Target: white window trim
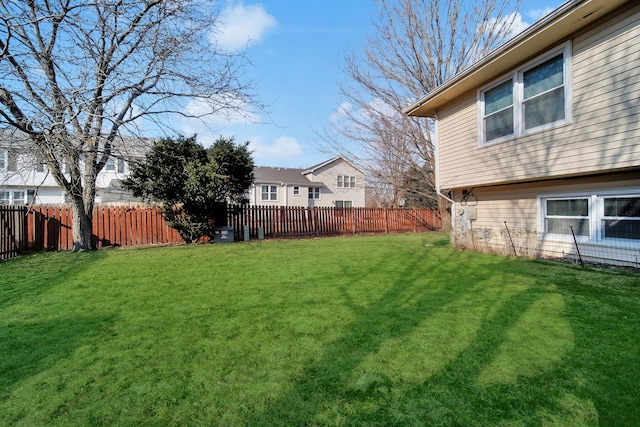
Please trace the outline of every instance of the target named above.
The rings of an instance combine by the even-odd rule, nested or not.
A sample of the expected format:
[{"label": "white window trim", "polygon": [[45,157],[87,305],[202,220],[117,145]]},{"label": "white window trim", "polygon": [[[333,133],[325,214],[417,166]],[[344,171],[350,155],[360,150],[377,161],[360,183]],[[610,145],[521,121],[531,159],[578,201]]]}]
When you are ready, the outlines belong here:
[{"label": "white window trim", "polygon": [[[22,205],[30,203],[35,196],[35,190],[23,188],[5,188],[0,191],[2,195],[0,199],[0,204],[17,205]],[[16,199],[16,192],[22,196],[20,199]],[[6,200],[4,197],[4,193],[7,193],[8,197]]]},{"label": "white window trim", "polygon": [[[274,185],[260,184],[261,192],[260,201],[263,202],[277,202],[278,200],[279,191],[278,190],[278,186]],[[263,196],[265,193],[262,191],[263,187],[267,187],[268,189],[267,193],[268,197],[267,199],[264,199]],[[272,188],[275,188],[275,199],[271,199],[271,194],[273,194],[271,191]]]},{"label": "white window trim", "polygon": [[293,195],[295,196],[299,196],[301,195],[300,190],[301,187],[299,186],[293,186]]},{"label": "white window trim", "polygon": [[589,199],[589,224],[590,236],[575,236],[577,242],[603,245],[628,247],[630,242],[635,242],[638,240],[632,239],[611,238],[604,237],[604,230],[602,225],[604,217],[604,199],[614,197],[640,197],[640,188],[631,188],[619,190],[610,190],[583,192],[559,193],[544,194],[537,196],[537,231],[539,239],[544,240],[562,242],[573,242],[573,235],[555,234],[546,233],[545,221],[546,217],[546,200],[561,199],[561,200],[585,198]]},{"label": "white window trim", "polygon": [[356,188],[357,186],[357,177],[355,176],[339,175],[338,174],[336,182],[337,188]]},{"label": "white window trim", "polygon": [[[321,192],[321,187],[308,187],[308,193],[312,191],[313,189],[313,193],[314,197],[308,197],[309,200],[321,200],[322,190]],[[315,197],[316,191],[318,197]]]},{"label": "white window trim", "polygon": [[[504,142],[514,140],[518,138],[569,124],[573,122],[572,109],[572,44],[570,40],[561,45],[539,56],[508,74],[504,75],[479,89],[477,93],[478,147],[485,147]],[[524,73],[529,70],[559,54],[563,52],[564,67],[565,118],[561,120],[525,130],[522,107],[524,100],[524,86],[522,82]],[[489,90],[509,80],[513,80],[513,95],[514,133],[485,142],[484,116],[484,93]]]}]

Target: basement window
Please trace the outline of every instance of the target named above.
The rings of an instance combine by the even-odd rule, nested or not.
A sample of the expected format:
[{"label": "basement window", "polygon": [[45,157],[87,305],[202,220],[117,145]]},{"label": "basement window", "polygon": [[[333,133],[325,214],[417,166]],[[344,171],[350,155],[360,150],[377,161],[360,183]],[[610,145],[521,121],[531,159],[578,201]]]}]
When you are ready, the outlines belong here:
[{"label": "basement window", "polygon": [[539,228],[545,236],[560,240],[571,239],[575,235],[576,239],[588,242],[608,242],[612,243],[633,240],[640,240],[640,191],[634,194],[619,194],[615,192],[556,197],[539,197],[540,207]]}]

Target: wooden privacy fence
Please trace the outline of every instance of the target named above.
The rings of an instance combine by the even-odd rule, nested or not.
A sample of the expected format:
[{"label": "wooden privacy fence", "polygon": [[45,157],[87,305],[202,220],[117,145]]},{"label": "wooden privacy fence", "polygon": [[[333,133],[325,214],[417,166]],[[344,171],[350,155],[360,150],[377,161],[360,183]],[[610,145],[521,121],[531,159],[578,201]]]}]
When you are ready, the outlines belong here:
[{"label": "wooden privacy fence", "polygon": [[[159,209],[154,206],[143,205],[121,206],[100,205],[95,208],[93,214],[93,244],[96,248],[112,246],[130,247],[160,244],[170,244],[183,242],[179,233],[166,224]],[[29,211],[27,215],[29,250],[73,250],[72,227],[72,208],[67,205],[34,205]]]},{"label": "wooden privacy fence", "polygon": [[346,234],[431,231],[441,229],[441,220],[438,212],[431,209],[411,208],[335,208],[317,207],[313,208],[297,207],[231,205],[227,207],[227,224],[233,227],[238,241],[243,238],[244,226],[248,226],[250,239],[258,238],[263,233],[265,238],[284,238],[315,237]]},{"label": "wooden privacy fence", "polygon": [[[251,239],[264,238],[293,238],[326,236],[344,234],[410,232],[441,229],[439,212],[429,209],[393,208],[318,208],[234,205],[228,205],[219,217],[220,222],[227,221],[216,225],[233,227],[236,241],[243,240],[246,225]],[[73,250],[72,229],[72,208],[68,205],[35,205],[28,209],[23,206],[0,206],[0,260],[12,258],[25,251],[62,250]],[[100,205],[93,210],[93,244],[96,248],[112,246],[130,247],[160,244],[174,244],[183,242],[179,233],[166,224],[158,207],[146,205],[118,206]]]},{"label": "wooden privacy fence", "polygon": [[26,207],[8,206],[0,206],[0,261],[9,259],[17,256],[27,249],[28,244],[27,237],[26,214],[27,210]]},{"label": "wooden privacy fence", "polygon": [[[60,250],[73,250],[72,227],[72,211],[69,205],[37,205],[28,209],[23,206],[0,206],[0,260],[7,260],[27,251]],[[159,209],[153,206],[99,206],[94,209],[93,220],[93,245],[97,248],[109,246],[121,246],[125,247],[146,246],[157,244],[171,244],[183,242],[179,233],[166,224]]]}]

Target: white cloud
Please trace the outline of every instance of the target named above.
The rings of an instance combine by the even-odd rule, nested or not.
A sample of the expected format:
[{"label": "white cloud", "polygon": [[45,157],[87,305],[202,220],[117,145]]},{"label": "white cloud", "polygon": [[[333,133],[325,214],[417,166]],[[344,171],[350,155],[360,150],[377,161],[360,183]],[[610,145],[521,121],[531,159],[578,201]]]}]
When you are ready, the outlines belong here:
[{"label": "white cloud", "polygon": [[248,148],[253,151],[253,157],[256,165],[270,165],[281,166],[291,161],[302,157],[302,147],[294,137],[283,136],[278,138],[271,144],[265,142],[260,138],[252,138]]},{"label": "white cloud", "polygon": [[241,1],[236,3],[228,4],[222,11],[219,18],[220,24],[216,30],[211,36],[212,40],[220,47],[226,50],[231,51],[242,49],[252,44],[256,44],[261,42],[265,34],[277,26],[277,20],[267,12],[261,4],[246,5]]},{"label": "white cloud", "polygon": [[329,121],[333,123],[339,122],[341,120],[347,117],[349,113],[353,108],[353,104],[345,101],[340,104],[334,113],[329,116]]},{"label": "white cloud", "polygon": [[[553,8],[548,7],[541,9],[533,9],[524,13],[528,20],[524,19],[522,13],[514,12],[499,19],[505,23],[510,22],[511,24],[509,31],[509,36],[512,37],[517,35],[525,30],[534,23],[554,10]],[[494,25],[497,20],[492,18],[490,25]]]},{"label": "white cloud", "polygon": [[522,15],[519,13],[515,13],[508,16],[507,15],[507,19],[512,19],[512,22],[510,30],[510,34],[514,36],[520,33],[528,28],[531,24],[524,21]]},{"label": "white cloud", "polygon": [[526,12],[526,16],[534,22],[542,18],[550,13],[555,9],[551,7],[546,7],[548,8],[538,9],[533,9]]},{"label": "white cloud", "polygon": [[[178,118],[176,122],[164,125],[175,128],[177,132],[190,136],[197,133],[199,142],[208,147],[220,136],[233,136],[234,132],[230,128],[260,123],[261,117],[256,113],[245,103],[241,100],[230,98],[225,99],[221,94],[209,99],[198,99],[190,101],[182,111],[183,115]],[[225,105],[229,108],[220,109],[220,105]]]},{"label": "white cloud", "polygon": [[184,114],[201,120],[212,126],[228,126],[251,123],[258,123],[261,119],[259,115],[252,111],[251,107],[242,100],[235,98],[222,95],[217,95],[207,99],[197,99],[190,101],[183,110]]},{"label": "white cloud", "polygon": [[508,15],[498,18],[491,18],[486,26],[489,28],[500,29],[504,28],[507,32],[508,39],[520,33],[530,26],[530,24],[524,21],[522,16],[519,12],[514,12]]},{"label": "white cloud", "polygon": [[340,104],[334,113],[329,116],[329,122],[336,123],[349,119],[349,117],[355,118],[355,120],[363,121],[367,121],[377,116],[387,117],[391,117],[398,114],[392,107],[379,98],[375,98],[370,101],[366,107],[357,107],[346,101]]}]

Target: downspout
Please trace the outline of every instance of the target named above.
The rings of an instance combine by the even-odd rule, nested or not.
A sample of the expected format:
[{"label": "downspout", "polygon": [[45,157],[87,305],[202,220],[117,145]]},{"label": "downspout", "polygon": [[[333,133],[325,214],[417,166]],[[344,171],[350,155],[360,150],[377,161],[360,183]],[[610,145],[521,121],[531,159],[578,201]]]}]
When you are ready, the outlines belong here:
[{"label": "downspout", "polygon": [[452,243],[455,235],[456,206],[455,201],[442,193],[440,189],[440,167],[439,144],[439,119],[436,111],[433,117],[434,121],[434,131],[433,142],[434,152],[435,186],[436,194],[451,203],[451,237]]},{"label": "downspout", "polygon": [[[284,206],[289,206],[288,199],[289,199],[288,188],[288,183],[284,183],[284,189],[285,195]],[[283,185],[283,183],[280,184]]]}]

